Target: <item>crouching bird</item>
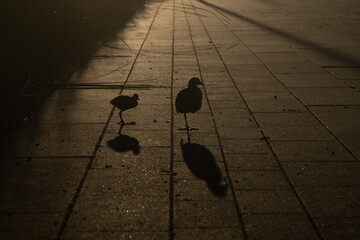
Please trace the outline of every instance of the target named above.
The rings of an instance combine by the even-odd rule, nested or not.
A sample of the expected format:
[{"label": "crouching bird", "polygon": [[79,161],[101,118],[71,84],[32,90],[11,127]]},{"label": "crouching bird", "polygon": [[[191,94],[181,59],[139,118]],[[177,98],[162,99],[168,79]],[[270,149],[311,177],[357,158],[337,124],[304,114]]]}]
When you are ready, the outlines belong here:
[{"label": "crouching bird", "polygon": [[135,108],[138,104],[139,97],[138,94],[133,94],[133,96],[132,97],[128,96],[119,96],[112,99],[110,103],[120,110],[119,114],[120,118],[121,121],[118,124],[124,125],[135,124],[135,122],[125,123],[122,116],[122,112],[129,109]]},{"label": "crouching bird", "polygon": [[203,85],[200,80],[199,78],[192,78],[188,83],[188,87],[184,89],[181,90],[177,95],[175,103],[177,113],[183,113],[184,115],[186,127],[187,132],[188,131],[194,130],[196,129],[192,129],[188,126],[186,114],[189,113],[194,113],[198,111],[201,107],[202,103],[202,94],[201,89],[196,86],[201,85]]}]

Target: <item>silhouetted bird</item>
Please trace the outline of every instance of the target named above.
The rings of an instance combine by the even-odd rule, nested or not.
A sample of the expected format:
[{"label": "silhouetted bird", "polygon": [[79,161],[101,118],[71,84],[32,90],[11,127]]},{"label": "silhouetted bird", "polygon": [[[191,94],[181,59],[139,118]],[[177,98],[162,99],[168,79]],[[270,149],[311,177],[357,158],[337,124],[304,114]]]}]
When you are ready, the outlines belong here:
[{"label": "silhouetted bird", "polygon": [[201,107],[202,103],[202,94],[201,89],[196,86],[201,85],[203,85],[199,79],[197,78],[192,78],[188,83],[188,87],[180,91],[177,95],[175,103],[176,107],[176,111],[184,114],[185,122],[187,131],[192,130],[188,126],[186,114],[189,113],[194,113],[198,111]]},{"label": "silhouetted bird", "polygon": [[138,105],[138,102],[139,98],[137,94],[135,94],[131,97],[127,96],[119,96],[113,99],[112,99],[110,103],[120,110],[119,114],[121,122],[118,123],[124,125],[128,123],[125,123],[122,117],[122,112],[129,109],[134,108]]},{"label": "silhouetted bird", "polygon": [[208,187],[215,195],[223,197],[226,193],[227,185],[221,185],[222,175],[211,152],[205,147],[201,145],[193,143],[189,143],[183,144],[183,140],[181,140],[181,146],[182,154],[186,164],[190,170],[195,176],[200,178],[206,181]]}]

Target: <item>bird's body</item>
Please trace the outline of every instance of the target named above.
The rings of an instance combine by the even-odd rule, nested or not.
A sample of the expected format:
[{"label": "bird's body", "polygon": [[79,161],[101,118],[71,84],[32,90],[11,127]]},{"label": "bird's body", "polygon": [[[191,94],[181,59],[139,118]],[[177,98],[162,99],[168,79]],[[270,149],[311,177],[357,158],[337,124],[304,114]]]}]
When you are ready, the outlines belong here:
[{"label": "bird's body", "polygon": [[187,88],[181,90],[177,95],[175,102],[176,109],[177,113],[183,113],[184,115],[186,125],[186,129],[187,131],[192,130],[188,127],[186,115],[188,113],[194,113],[201,109],[202,103],[202,94],[201,89],[196,86],[201,85],[202,85],[201,81],[197,78],[192,78],[189,82]]},{"label": "bird's body", "polygon": [[177,96],[175,103],[176,107],[176,112],[179,113],[194,113],[198,111],[201,107],[202,103],[202,94],[201,90],[197,87],[193,87],[195,88],[186,88],[180,91]]},{"label": "bird's body", "polygon": [[123,119],[122,116],[122,112],[129,109],[134,108],[138,105],[138,99],[139,99],[137,94],[135,94],[131,97],[127,96],[119,96],[113,99],[112,99],[110,103],[120,110],[119,115],[121,120],[121,124],[126,124]]}]

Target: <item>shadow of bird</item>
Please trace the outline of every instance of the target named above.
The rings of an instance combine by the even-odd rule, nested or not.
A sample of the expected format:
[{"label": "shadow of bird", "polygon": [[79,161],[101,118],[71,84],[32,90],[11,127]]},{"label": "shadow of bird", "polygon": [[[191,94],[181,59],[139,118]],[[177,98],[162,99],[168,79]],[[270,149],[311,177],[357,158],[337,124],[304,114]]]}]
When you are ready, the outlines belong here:
[{"label": "shadow of bird", "polygon": [[184,115],[186,127],[187,132],[188,131],[194,130],[196,129],[192,129],[188,126],[186,114],[189,113],[194,113],[198,111],[201,107],[202,103],[202,94],[201,89],[196,86],[201,85],[203,85],[200,80],[199,78],[192,78],[188,83],[188,87],[184,89],[183,89],[178,93],[175,101],[176,111],[178,113],[183,113]]},{"label": "shadow of bird", "polygon": [[121,132],[124,125],[121,125],[119,132],[119,136],[107,142],[107,145],[115,151],[118,152],[124,152],[131,151],[136,155],[138,155],[140,152],[140,148],[139,141],[135,138],[131,137],[127,135],[122,134]]},{"label": "shadow of bird", "polygon": [[134,125],[135,123],[136,122],[125,123],[122,116],[122,112],[127,110],[130,109],[135,108],[138,104],[139,97],[138,94],[133,94],[133,96],[132,97],[126,96],[119,96],[112,99],[110,103],[121,111],[119,113],[120,119],[121,121],[117,124],[126,125]]},{"label": "shadow of bird", "polygon": [[183,157],[187,165],[190,170],[195,176],[200,178],[206,181],[207,185],[212,192],[217,196],[225,196],[227,187],[227,185],[222,185],[221,183],[222,175],[219,168],[216,163],[214,158],[211,152],[205,147],[201,145],[193,143],[189,143],[183,144],[183,140],[181,140],[181,148]]}]

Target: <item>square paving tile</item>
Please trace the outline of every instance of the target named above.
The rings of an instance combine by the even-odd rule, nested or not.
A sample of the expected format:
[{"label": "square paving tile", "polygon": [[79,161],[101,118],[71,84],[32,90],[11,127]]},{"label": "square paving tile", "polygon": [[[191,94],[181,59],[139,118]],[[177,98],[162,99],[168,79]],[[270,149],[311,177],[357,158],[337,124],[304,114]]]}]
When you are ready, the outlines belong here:
[{"label": "square paving tile", "polygon": [[316,234],[308,219],[302,214],[248,214],[243,216],[243,220],[245,224],[245,228],[250,239],[254,240],[257,239],[268,239],[270,235],[272,239],[285,240],[291,239],[295,240],[312,239],[318,239]]},{"label": "square paving tile", "polygon": [[241,213],[303,213],[303,210],[295,194],[290,190],[236,190],[236,196],[240,209]]},{"label": "square paving tile", "polygon": [[360,105],[360,94],[353,89],[349,87],[350,88],[300,88],[292,89],[295,95],[299,97],[303,101],[304,101],[306,105]]}]

